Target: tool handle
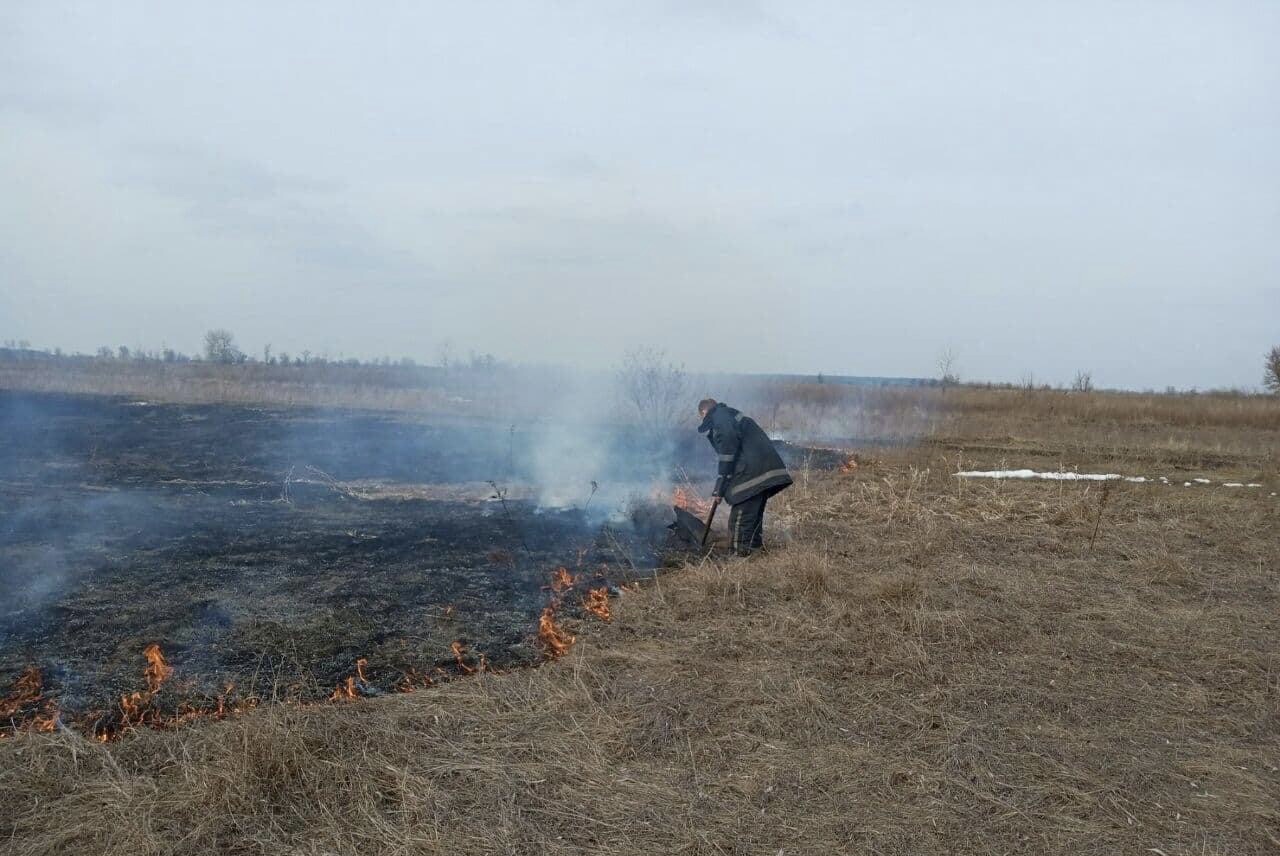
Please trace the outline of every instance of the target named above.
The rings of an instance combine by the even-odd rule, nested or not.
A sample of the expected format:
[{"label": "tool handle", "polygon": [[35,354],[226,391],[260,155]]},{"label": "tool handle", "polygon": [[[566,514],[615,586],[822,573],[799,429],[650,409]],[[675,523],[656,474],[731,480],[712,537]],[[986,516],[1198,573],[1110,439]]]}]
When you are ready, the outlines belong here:
[{"label": "tool handle", "polygon": [[701,546],[705,548],[711,529],[711,526],[715,516],[716,511],[721,501],[721,497],[717,496],[713,500],[702,539]]}]

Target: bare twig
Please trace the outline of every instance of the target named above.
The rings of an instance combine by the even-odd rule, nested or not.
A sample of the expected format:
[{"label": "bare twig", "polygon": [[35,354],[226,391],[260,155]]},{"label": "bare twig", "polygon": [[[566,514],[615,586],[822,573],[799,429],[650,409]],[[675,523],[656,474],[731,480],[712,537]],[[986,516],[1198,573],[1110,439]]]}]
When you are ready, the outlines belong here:
[{"label": "bare twig", "polygon": [[525,541],[509,510],[506,500],[506,490],[502,488],[493,480],[486,482],[494,489],[496,497],[500,503],[507,521],[526,553],[526,558],[532,558],[532,552]]},{"label": "bare twig", "polygon": [[1112,487],[1113,482],[1105,481],[1102,487],[1095,524],[1089,543],[1088,553],[1092,555],[1096,538],[1098,533],[1104,509]]}]

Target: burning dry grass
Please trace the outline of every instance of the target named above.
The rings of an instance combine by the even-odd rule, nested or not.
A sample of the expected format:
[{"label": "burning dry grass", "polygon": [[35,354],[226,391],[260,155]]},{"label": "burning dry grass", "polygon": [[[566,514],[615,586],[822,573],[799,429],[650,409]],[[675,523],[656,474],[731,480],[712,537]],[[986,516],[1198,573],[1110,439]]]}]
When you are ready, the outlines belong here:
[{"label": "burning dry grass", "polygon": [[711,561],[664,576],[615,604],[612,623],[556,628],[578,636],[571,653],[544,668],[460,680],[423,692],[338,705],[263,709],[174,732],[142,731],[104,747],[70,733],[20,735],[0,745],[0,838],[14,854],[289,853],[938,853],[1047,852],[1269,853],[1280,847],[1280,598],[1276,582],[1280,511],[1270,497],[1114,485],[1091,552],[1101,489],[1098,485],[965,483],[938,460],[916,465],[865,460],[854,474],[807,477],[774,504],[792,544],[745,564]]}]

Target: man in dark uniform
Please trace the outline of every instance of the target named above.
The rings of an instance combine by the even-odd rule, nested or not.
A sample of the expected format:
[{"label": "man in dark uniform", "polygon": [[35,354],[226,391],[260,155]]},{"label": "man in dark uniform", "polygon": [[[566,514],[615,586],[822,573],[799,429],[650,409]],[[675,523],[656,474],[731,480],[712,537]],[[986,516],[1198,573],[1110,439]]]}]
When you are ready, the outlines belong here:
[{"label": "man in dark uniform", "polygon": [[762,536],[765,505],[769,498],[792,484],[792,479],[771,440],[755,421],[733,408],[709,398],[699,402],[698,408],[702,421],[697,431],[706,434],[718,457],[718,476],[713,494],[730,503],[729,530],[732,548],[737,555],[744,556],[763,546]]}]

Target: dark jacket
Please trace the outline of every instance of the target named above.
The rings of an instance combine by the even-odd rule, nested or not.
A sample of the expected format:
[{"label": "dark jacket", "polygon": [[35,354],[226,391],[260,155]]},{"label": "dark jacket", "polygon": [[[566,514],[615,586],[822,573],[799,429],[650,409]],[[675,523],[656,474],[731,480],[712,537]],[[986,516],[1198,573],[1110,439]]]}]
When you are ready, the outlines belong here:
[{"label": "dark jacket", "polygon": [[792,479],[771,440],[755,421],[733,408],[719,402],[706,416],[697,431],[706,433],[719,458],[718,472],[720,476],[729,478],[723,494],[725,501],[733,505],[762,494],[770,496],[792,484]]}]

